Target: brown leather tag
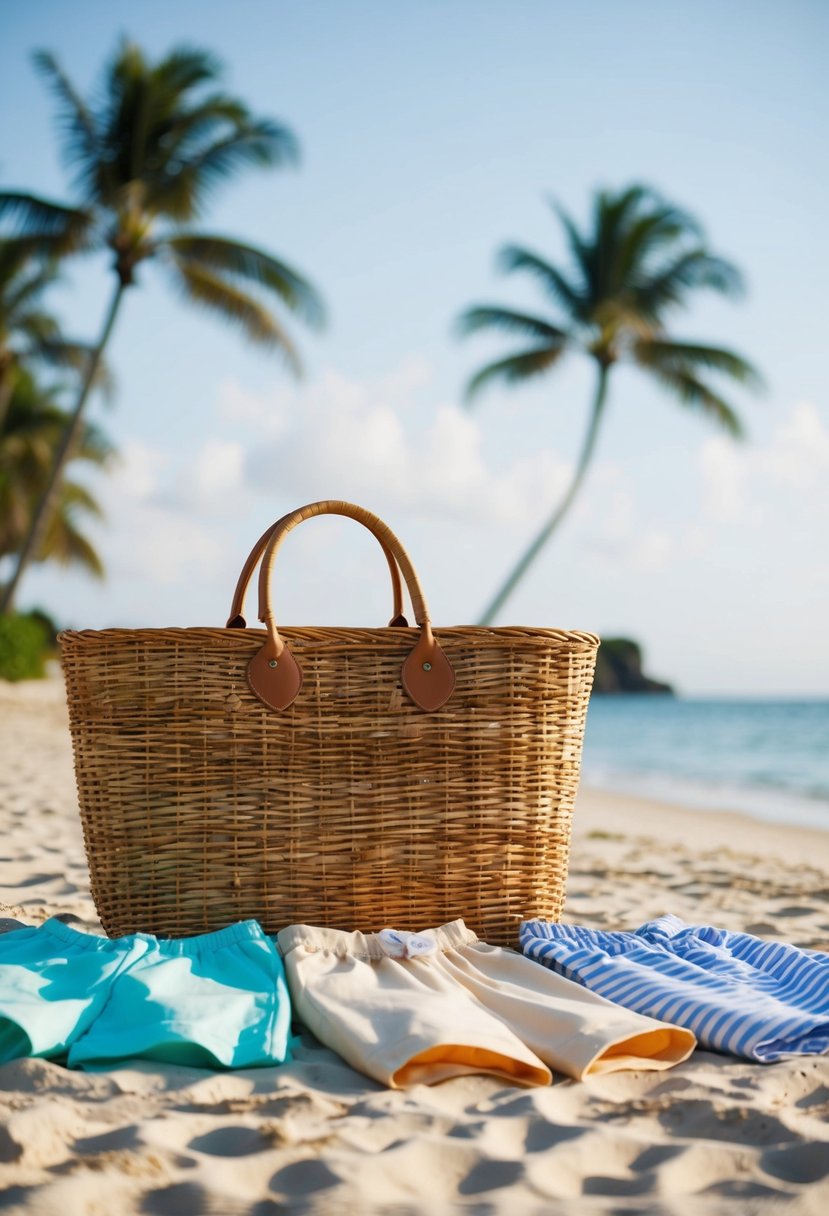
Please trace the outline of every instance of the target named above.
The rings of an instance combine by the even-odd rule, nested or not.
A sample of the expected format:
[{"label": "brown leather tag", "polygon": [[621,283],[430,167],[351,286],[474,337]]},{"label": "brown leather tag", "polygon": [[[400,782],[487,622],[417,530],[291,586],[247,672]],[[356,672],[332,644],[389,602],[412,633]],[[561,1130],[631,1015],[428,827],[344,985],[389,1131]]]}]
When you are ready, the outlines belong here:
[{"label": "brown leather tag", "polygon": [[401,681],[406,692],[418,707],[428,712],[439,709],[448,701],[455,687],[455,675],[450,663],[436,641],[422,633],[418,642],[403,664],[401,671]]},{"label": "brown leather tag", "polygon": [[272,643],[269,639],[248,665],[247,677],[250,688],[263,703],[276,710],[284,710],[292,704],[299,692],[302,685],[303,678],[301,670],[287,646],[283,647],[280,656],[276,660]]}]

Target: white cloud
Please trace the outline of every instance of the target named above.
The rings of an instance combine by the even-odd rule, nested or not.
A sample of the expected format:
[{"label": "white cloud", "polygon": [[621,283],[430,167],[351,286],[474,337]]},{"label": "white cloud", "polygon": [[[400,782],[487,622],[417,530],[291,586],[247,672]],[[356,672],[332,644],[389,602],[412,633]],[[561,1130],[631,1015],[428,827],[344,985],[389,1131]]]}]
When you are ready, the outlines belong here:
[{"label": "white cloud", "polygon": [[244,471],[248,484],[272,495],[274,486],[303,500],[336,496],[412,509],[427,514],[462,520],[527,525],[551,506],[567,484],[570,466],[545,448],[498,469],[484,454],[484,436],[479,422],[456,406],[443,404],[401,409],[397,399],[426,382],[426,367],[415,364],[376,384],[359,383],[329,372],[300,397],[269,402],[225,385],[222,390],[222,417],[256,424],[260,441],[249,446]]},{"label": "white cloud", "polygon": [[[358,382],[331,371],[304,388],[253,394],[231,380],[221,385],[216,419],[195,449],[169,453],[132,438],[124,442],[120,476],[105,483],[108,519],[118,522],[117,532],[107,528],[101,539],[106,564],[114,579],[128,577],[164,587],[213,582],[239,564],[239,540],[245,519],[256,519],[250,537],[257,535],[274,501],[295,503],[333,496],[368,503],[381,514],[411,513],[447,523],[482,524],[531,531],[561,496],[570,478],[570,467],[547,448],[505,461],[485,450],[484,431],[478,420],[456,406],[418,402],[418,390],[429,381],[428,365],[413,358],[378,382]],[[126,496],[131,501],[128,512],[119,501]]]},{"label": "white cloud", "polygon": [[431,369],[427,360],[420,356],[412,355],[403,360],[398,368],[386,376],[380,379],[378,387],[382,394],[404,404],[410,402],[413,391],[422,387],[429,382],[431,375]]},{"label": "white cloud", "polygon": [[209,439],[191,456],[176,459],[175,455],[132,437],[122,442],[115,477],[99,476],[96,491],[105,511],[105,526],[96,529],[96,542],[111,580],[126,577],[136,578],[148,584],[179,585],[211,574],[225,559],[225,540],[218,527],[206,519],[205,505],[211,498],[227,507],[227,495],[238,487],[244,449],[238,444]]},{"label": "white cloud", "polygon": [[217,499],[227,501],[230,496],[239,493],[243,488],[243,477],[245,450],[241,442],[215,439],[208,439],[199,450],[187,471],[184,486],[184,493],[196,505],[215,504]]},{"label": "white cloud", "polygon": [[[506,461],[488,449],[479,420],[455,405],[425,403],[417,396],[430,377],[426,363],[412,359],[382,380],[360,382],[330,371],[306,387],[255,394],[228,380],[220,388],[218,423],[196,450],[175,458],[133,439],[125,444],[117,492],[135,504],[118,544],[130,549],[129,566],[147,579],[169,584],[210,575],[210,570],[227,564],[222,528],[243,515],[261,517],[260,499],[301,502],[334,496],[372,504],[379,513],[413,513],[447,523],[481,524],[529,535],[557,503],[569,482],[571,466],[544,447]],[[777,535],[777,524],[795,531],[804,511],[829,514],[829,430],[814,405],[798,404],[763,444],[739,445],[719,436],[706,439],[698,449],[703,502],[700,516],[671,524],[655,519],[631,473],[609,460],[592,469],[589,486],[576,502],[570,522],[581,533],[580,550],[585,561],[643,575],[701,556],[720,545],[724,526],[735,535]],[[814,585],[821,582],[813,566]]]},{"label": "white cloud", "polygon": [[800,403],[794,409],[789,419],[775,431],[772,444],[756,455],[757,474],[779,485],[793,486],[799,489],[822,489],[822,502],[829,502],[829,431],[815,406],[810,403]]},{"label": "white cloud", "polygon": [[769,495],[782,493],[789,504],[794,501],[792,491],[798,496],[808,493],[808,509],[829,515],[829,430],[816,407],[809,403],[800,403],[793,408],[788,418],[774,430],[766,444],[737,445],[721,437],[708,439],[700,450],[700,466],[704,487],[704,514],[715,523],[746,522],[756,525],[767,521]]},{"label": "white cloud", "polygon": [[630,564],[634,570],[645,572],[653,572],[663,569],[673,557],[675,549],[674,543],[666,530],[656,527],[649,527],[639,536],[631,546],[629,556]]},{"label": "white cloud", "polygon": [[114,472],[118,496],[138,501],[146,500],[156,493],[161,483],[163,474],[170,464],[170,458],[167,453],[133,438],[125,440],[116,458],[117,462]]},{"label": "white cloud", "polygon": [[699,460],[703,483],[703,512],[706,517],[718,521],[731,521],[745,519],[749,509],[749,470],[744,453],[740,452],[734,443],[721,436],[716,436],[707,439],[701,446]]},{"label": "white cloud", "polygon": [[631,475],[614,463],[606,461],[593,470],[589,483],[573,512],[573,518],[579,520],[585,537],[585,548],[588,558],[612,565],[621,565],[637,571],[658,569],[666,563],[673,551],[674,546],[665,530],[642,522]]},{"label": "white cloud", "polygon": [[161,505],[145,503],[132,511],[119,527],[117,552],[107,553],[107,566],[113,579],[123,574],[161,585],[185,585],[194,580],[211,577],[227,563],[224,537],[198,519]]},{"label": "white cloud", "polygon": [[218,402],[217,413],[219,422],[258,430],[271,437],[286,428],[288,416],[276,395],[265,397],[250,391],[235,381],[225,380],[218,385]]},{"label": "white cloud", "polygon": [[795,406],[763,443],[737,444],[720,435],[708,438],[699,446],[698,465],[701,476],[701,510],[698,518],[670,527],[651,525],[631,476],[609,461],[595,469],[585,496],[590,501],[575,512],[584,530],[586,551],[591,559],[641,572],[660,570],[674,560],[694,558],[719,545],[725,527],[747,539],[749,533],[764,535],[772,545],[780,528],[799,533],[814,529],[813,518],[829,518],[829,427],[815,406],[804,402]]}]

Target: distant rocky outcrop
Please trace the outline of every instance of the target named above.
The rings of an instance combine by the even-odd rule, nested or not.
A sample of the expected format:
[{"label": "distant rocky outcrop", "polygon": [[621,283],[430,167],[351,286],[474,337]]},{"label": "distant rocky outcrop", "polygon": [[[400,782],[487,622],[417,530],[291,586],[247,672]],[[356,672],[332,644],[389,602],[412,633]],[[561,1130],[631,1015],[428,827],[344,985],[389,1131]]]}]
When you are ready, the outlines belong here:
[{"label": "distant rocky outcrop", "polygon": [[674,691],[670,685],[650,678],[642,672],[642,648],[635,642],[626,638],[603,638],[598,653],[593,689],[597,693],[607,694],[630,693],[653,693],[673,695]]}]

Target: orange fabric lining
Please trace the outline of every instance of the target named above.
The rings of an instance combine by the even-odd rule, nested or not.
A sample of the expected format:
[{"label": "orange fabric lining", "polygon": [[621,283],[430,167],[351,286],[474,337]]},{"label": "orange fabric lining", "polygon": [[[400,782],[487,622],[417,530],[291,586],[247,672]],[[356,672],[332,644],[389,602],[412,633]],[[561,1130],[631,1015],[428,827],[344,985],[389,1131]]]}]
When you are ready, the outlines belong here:
[{"label": "orange fabric lining", "polygon": [[533,1067],[511,1057],[485,1049],[455,1044],[443,1044],[415,1055],[393,1074],[392,1085],[402,1087],[418,1083],[429,1084],[444,1079],[440,1074],[445,1071],[447,1076],[457,1076],[462,1071],[473,1073],[486,1072],[519,1084],[528,1085],[549,1085],[552,1079],[551,1073],[544,1067]]}]

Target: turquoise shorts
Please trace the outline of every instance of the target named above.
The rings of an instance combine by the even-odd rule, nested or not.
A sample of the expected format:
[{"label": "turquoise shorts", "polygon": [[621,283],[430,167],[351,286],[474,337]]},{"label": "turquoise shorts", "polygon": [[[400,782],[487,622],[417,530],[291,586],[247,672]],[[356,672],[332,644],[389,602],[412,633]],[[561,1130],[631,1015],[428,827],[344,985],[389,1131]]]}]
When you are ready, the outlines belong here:
[{"label": "turquoise shorts", "polygon": [[290,1003],[280,954],[256,921],[247,921],[202,936],[168,941],[141,933],[113,940],[81,932],[53,918],[36,928],[22,928],[0,935],[0,1063],[25,1055],[64,1060],[71,1067],[105,1067],[123,1059],[136,1057],[206,1068],[241,1068],[280,1064],[288,1058]]}]

